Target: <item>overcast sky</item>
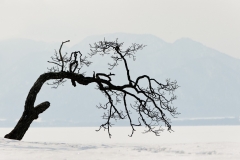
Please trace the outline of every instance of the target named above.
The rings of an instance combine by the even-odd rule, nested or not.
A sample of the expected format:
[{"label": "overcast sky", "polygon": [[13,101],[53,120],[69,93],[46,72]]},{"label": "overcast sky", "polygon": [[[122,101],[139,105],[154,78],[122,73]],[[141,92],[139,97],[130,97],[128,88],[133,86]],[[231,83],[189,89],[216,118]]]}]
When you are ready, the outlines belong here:
[{"label": "overcast sky", "polygon": [[70,39],[72,45],[80,41],[84,38],[91,35],[120,32],[143,34],[153,34],[168,42],[173,42],[178,39],[183,37],[187,37],[202,43],[207,46],[218,50],[240,59],[240,0],[20,0],[0,0],[0,40],[15,38],[25,38],[50,42],[59,42]]}]

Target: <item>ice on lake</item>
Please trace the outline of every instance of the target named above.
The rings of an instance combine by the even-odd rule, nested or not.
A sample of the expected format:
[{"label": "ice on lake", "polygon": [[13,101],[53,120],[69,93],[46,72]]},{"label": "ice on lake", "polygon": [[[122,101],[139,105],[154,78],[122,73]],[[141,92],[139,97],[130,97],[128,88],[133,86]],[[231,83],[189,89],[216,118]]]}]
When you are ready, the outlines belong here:
[{"label": "ice on lake", "polygon": [[202,159],[207,160],[223,160],[227,159],[232,160],[240,160],[240,126],[181,126],[173,128],[174,132],[170,133],[166,131],[162,132],[161,136],[157,137],[150,133],[142,134],[144,128],[138,127],[133,137],[127,137],[131,132],[131,127],[113,127],[111,130],[112,136],[111,140],[108,136],[107,131],[96,132],[97,127],[61,128],[30,128],[22,141],[15,141],[2,138],[9,132],[12,128],[0,128],[0,160],[9,160],[22,159],[24,160],[37,158],[38,159],[44,159],[75,160],[79,159],[90,160],[122,159],[126,160],[131,159],[145,160],[147,159],[182,160],[180,159],[198,160]]}]

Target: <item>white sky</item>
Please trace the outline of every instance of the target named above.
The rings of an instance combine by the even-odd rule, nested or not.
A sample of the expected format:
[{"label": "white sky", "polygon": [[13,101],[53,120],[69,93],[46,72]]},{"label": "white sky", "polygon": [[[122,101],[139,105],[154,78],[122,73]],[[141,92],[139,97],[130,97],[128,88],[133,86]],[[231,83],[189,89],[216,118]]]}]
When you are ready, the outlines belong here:
[{"label": "white sky", "polygon": [[15,38],[25,38],[50,42],[59,42],[70,39],[73,45],[90,35],[121,32],[143,34],[153,34],[168,42],[173,42],[178,39],[184,37],[188,37],[202,43],[207,46],[211,47],[235,57],[240,58],[240,0],[20,0],[0,0],[0,40]]}]

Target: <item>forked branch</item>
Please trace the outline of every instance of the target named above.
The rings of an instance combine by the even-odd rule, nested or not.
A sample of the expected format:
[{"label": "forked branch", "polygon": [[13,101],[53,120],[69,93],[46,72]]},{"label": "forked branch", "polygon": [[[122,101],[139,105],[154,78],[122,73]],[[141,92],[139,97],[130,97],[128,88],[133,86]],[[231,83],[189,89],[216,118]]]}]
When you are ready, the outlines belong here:
[{"label": "forked branch", "polygon": [[[93,56],[99,54],[103,56],[111,54],[111,58],[113,59],[113,63],[109,63],[109,69],[111,70],[118,65],[119,62],[123,61],[125,67],[128,83],[121,86],[115,86],[113,83],[112,85],[110,76],[103,73],[97,73],[99,80],[98,85],[98,89],[107,97],[108,101],[103,105],[101,104],[97,107],[107,110],[103,117],[107,122],[101,125],[99,129],[103,128],[108,130],[109,136],[110,138],[111,136],[109,129],[112,125],[110,121],[112,119],[123,119],[127,118],[132,128],[132,132],[130,136],[132,136],[135,130],[135,126],[145,125],[147,128],[146,132],[153,132],[156,136],[162,131],[161,122],[171,131],[170,119],[166,115],[164,111],[168,112],[174,117],[179,114],[176,110],[176,108],[172,106],[172,102],[176,99],[174,92],[178,87],[177,83],[176,81],[172,82],[169,80],[166,81],[166,84],[162,84],[155,79],[151,78],[147,75],[140,76],[134,81],[131,79],[130,72],[127,61],[127,57],[135,59],[135,53],[139,50],[143,49],[146,46],[137,44],[133,44],[125,50],[120,49],[124,43],[118,43],[118,41],[106,41],[104,40],[90,45],[91,49],[91,53],[88,55]],[[137,120],[138,122],[137,124],[133,123],[130,109],[136,112],[139,116]],[[140,86],[139,82],[146,79],[148,84],[145,86]],[[99,75],[103,76],[108,78],[108,80],[103,82],[100,81]],[[130,99],[134,99],[135,103],[133,105],[132,102],[127,103],[127,96]],[[117,105],[123,101],[124,109],[120,109]],[[170,96],[165,96],[165,92],[168,92]],[[135,93],[129,92],[129,90],[135,91]],[[113,98],[111,97],[115,97],[115,104]],[[158,126],[158,130],[154,128]],[[129,104],[132,107],[129,108]]]}]

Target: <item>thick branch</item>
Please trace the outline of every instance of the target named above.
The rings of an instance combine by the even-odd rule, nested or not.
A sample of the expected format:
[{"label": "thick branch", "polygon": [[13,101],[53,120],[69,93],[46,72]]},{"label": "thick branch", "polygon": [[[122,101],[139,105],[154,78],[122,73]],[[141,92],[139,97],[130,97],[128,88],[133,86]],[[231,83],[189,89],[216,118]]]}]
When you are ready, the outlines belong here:
[{"label": "thick branch", "polygon": [[45,110],[49,108],[50,104],[47,100],[46,102],[44,102],[40,104],[35,107],[36,112],[39,114],[43,113]]},{"label": "thick branch", "polygon": [[41,88],[44,83],[49,80],[60,79],[70,79],[75,81],[80,84],[85,85],[86,85],[94,81],[95,80],[91,77],[84,77],[83,75],[74,73],[66,72],[56,72],[58,73],[53,72],[49,72],[41,75],[34,84],[30,90],[26,100],[25,103],[25,110],[30,110],[34,107],[34,103],[36,99],[37,95]]}]

